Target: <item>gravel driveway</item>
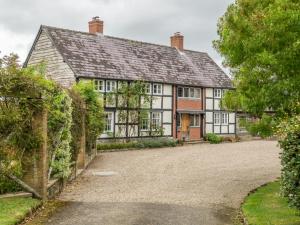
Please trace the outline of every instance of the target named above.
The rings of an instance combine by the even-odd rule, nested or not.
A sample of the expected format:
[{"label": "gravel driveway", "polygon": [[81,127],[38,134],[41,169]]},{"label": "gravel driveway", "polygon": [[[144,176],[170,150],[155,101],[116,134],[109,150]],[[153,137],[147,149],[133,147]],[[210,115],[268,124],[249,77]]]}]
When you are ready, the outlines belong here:
[{"label": "gravel driveway", "polygon": [[192,145],[174,148],[107,153],[101,153],[83,175],[65,189],[60,198],[69,202],[65,208],[56,214],[49,220],[49,224],[88,225],[193,225],[208,225],[231,224],[230,219],[233,214],[249,191],[265,183],[276,179],[280,174],[279,150],[274,141],[253,141],[237,143],[214,145],[204,144]]}]

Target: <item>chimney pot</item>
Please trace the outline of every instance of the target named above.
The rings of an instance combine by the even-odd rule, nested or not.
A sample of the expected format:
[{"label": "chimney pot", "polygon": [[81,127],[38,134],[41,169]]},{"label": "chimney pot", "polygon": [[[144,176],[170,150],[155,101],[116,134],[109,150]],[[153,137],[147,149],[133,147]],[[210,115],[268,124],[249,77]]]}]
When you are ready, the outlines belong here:
[{"label": "chimney pot", "polygon": [[185,50],[184,49],[184,37],[180,32],[176,32],[172,37],[171,35],[171,47],[174,47],[181,51]]},{"label": "chimney pot", "polygon": [[99,16],[95,16],[95,18],[94,16],[90,22],[89,20],[89,33],[96,34],[103,34],[104,22],[99,19]]}]

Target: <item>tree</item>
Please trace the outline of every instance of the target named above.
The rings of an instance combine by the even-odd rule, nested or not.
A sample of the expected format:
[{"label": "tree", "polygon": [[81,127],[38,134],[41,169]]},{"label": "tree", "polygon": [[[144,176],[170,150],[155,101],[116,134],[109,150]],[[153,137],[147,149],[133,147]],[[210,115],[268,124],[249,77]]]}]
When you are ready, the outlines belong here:
[{"label": "tree", "polygon": [[224,58],[224,65],[229,66],[233,75],[237,94],[241,99],[243,110],[259,116],[268,108],[272,108],[280,116],[285,113],[290,114],[299,113],[299,108],[291,107],[300,100],[300,12],[300,2],[297,0],[238,0],[229,6],[224,16],[219,20],[218,29],[219,39],[214,41],[214,45]]},{"label": "tree", "polygon": [[275,113],[274,118],[278,125],[278,130],[279,142],[283,152],[281,158],[282,170],[282,194],[288,198],[290,204],[299,208],[300,188],[299,168],[300,162],[299,124],[300,104],[300,10],[300,0],[236,0],[236,2],[228,7],[227,11],[223,17],[219,20],[218,27],[219,40],[214,41],[214,45],[224,58],[224,64],[230,67],[234,79],[235,91],[235,95],[230,92],[226,95],[223,102],[227,107],[235,109],[238,107],[242,110],[263,119],[261,124],[257,124],[252,128],[259,129],[264,128],[266,132],[271,122],[270,118],[263,116],[266,109],[271,108]]}]

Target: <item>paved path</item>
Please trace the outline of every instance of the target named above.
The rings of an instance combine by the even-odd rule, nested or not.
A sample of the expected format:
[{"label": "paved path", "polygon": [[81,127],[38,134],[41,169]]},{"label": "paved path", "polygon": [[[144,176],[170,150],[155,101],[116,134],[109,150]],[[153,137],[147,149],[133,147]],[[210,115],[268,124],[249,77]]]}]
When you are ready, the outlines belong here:
[{"label": "paved path", "polygon": [[[85,173],[61,194],[61,199],[69,202],[66,207],[58,212],[50,219],[49,224],[88,225],[208,225],[231,224],[230,217],[240,204],[249,191],[269,181],[276,179],[280,174],[279,150],[276,146],[276,142],[270,141],[254,141],[239,143],[214,145],[204,144],[186,146],[175,148],[107,153],[100,154]],[[100,176],[99,172],[115,172],[107,176]]]}]

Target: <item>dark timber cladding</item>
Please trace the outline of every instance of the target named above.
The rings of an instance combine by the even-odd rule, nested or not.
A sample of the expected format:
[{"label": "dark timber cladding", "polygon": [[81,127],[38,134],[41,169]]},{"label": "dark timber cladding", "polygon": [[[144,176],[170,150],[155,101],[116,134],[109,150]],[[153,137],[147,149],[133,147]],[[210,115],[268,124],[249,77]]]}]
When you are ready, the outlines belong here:
[{"label": "dark timber cladding", "polygon": [[73,70],[77,78],[94,78],[124,80],[141,80],[155,82],[184,85],[189,85],[203,87],[216,87],[231,88],[232,84],[229,78],[215,63],[206,53],[187,50],[180,51],[171,47],[112,37],[100,34],[94,34],[57,28],[46,26],[41,26],[41,29],[46,32],[52,41],[56,48],[62,55],[64,59]]}]

